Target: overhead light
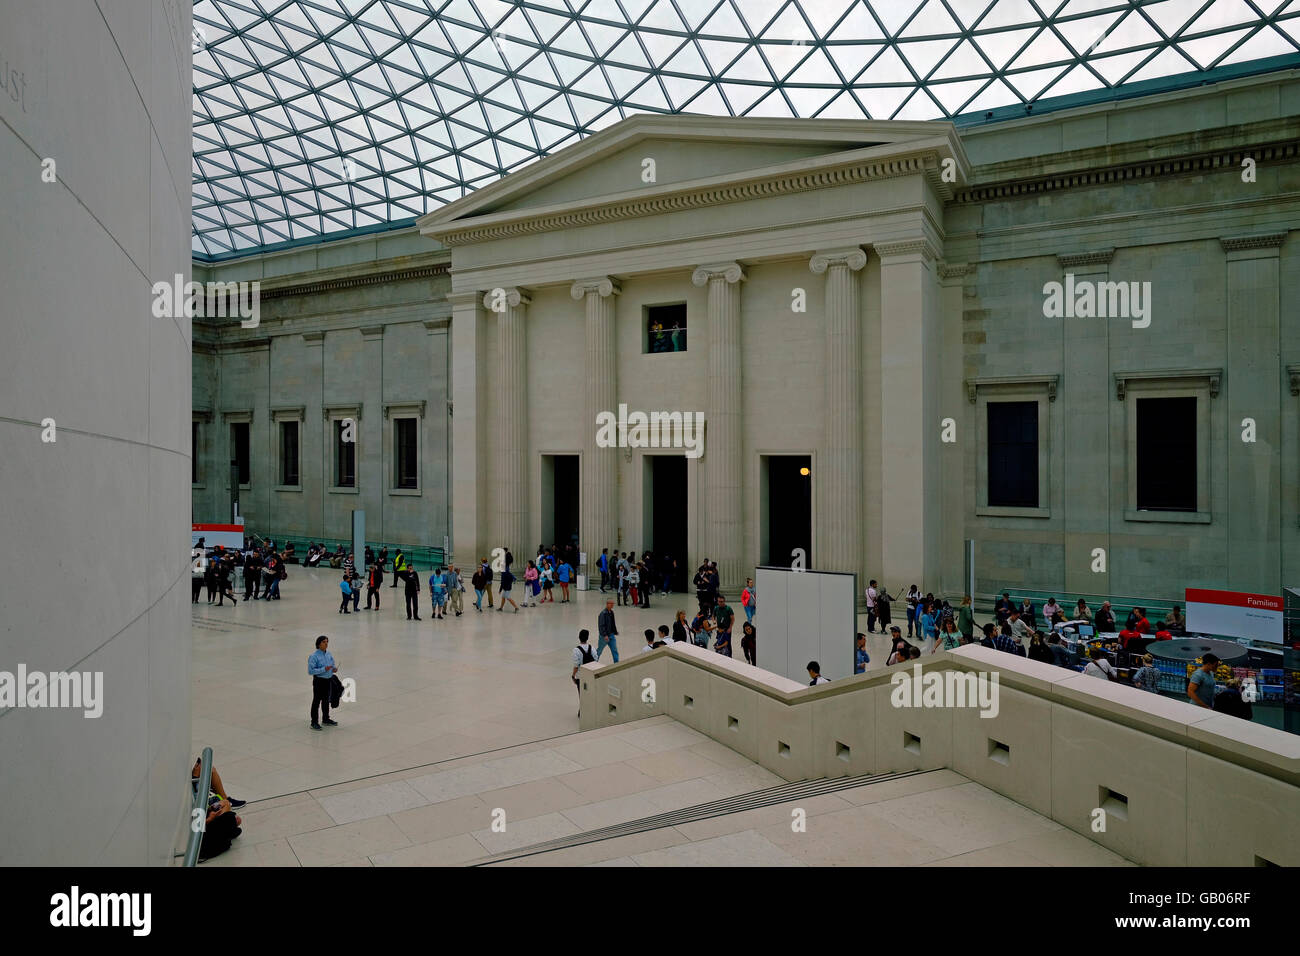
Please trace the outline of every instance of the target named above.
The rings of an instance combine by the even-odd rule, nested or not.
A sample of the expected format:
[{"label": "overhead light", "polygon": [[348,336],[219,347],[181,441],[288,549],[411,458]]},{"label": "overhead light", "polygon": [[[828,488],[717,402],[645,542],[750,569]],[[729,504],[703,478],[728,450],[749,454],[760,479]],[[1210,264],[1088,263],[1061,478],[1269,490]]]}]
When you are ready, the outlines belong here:
[{"label": "overhead light", "polygon": [[810,468],[806,467],[800,467],[800,475],[806,477],[810,475]]}]

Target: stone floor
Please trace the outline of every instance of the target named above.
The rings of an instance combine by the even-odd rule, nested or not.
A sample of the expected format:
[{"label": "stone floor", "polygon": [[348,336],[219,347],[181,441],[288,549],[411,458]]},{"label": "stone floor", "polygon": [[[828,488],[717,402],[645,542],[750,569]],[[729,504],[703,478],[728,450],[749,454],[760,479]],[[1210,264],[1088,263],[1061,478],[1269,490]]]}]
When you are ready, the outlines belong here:
[{"label": "stone floor", "polygon": [[[251,802],[241,812],[245,831],[232,850],[206,866],[456,865],[554,839],[780,784],[779,778],[727,748],[665,716],[579,734],[569,654],[581,626],[594,631],[600,593],[575,594],[574,602],[500,613],[494,610],[431,622],[425,601],[421,622],[406,622],[398,590],[385,589],[383,610],[339,616],[336,574],[293,568],[280,601],[209,607],[203,597],[193,612],[193,735],[195,751],[210,745],[227,790]],[[950,771],[940,771],[503,862],[499,865],[835,865],[1122,865],[1127,862],[1075,833]],[[319,633],[328,635],[342,676],[355,679],[357,700],[338,708],[339,727],[309,730],[310,687],[306,660]],[[688,595],[644,609],[617,608],[623,653],[638,653],[643,629],[670,622],[677,607],[690,608]],[[792,832],[791,811],[796,805],[807,811],[807,832]],[[873,638],[872,667],[883,666],[884,641]],[[505,833],[492,830],[494,810],[504,811]]]}]

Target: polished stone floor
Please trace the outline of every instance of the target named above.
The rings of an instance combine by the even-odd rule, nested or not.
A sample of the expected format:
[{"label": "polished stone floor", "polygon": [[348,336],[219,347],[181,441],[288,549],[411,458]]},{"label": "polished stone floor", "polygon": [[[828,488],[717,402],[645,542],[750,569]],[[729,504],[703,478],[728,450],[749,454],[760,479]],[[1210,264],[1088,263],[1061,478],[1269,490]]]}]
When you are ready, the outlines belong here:
[{"label": "polished stone floor", "polygon": [[[406,622],[398,591],[385,588],[383,610],[340,615],[336,573],[293,568],[280,601],[209,607],[203,597],[193,612],[194,748],[211,747],[228,792],[251,802],[241,811],[244,832],[231,851],[205,866],[460,865],[563,837],[780,784],[779,778],[735,752],[665,716],[579,734],[569,655],[579,627],[593,630],[602,602],[599,592],[575,593],[574,602],[507,612],[467,610],[463,617],[430,621],[424,594],[421,622]],[[498,865],[926,865],[1122,865],[1127,862],[1058,824],[948,770],[931,773],[511,860]],[[328,635],[342,676],[355,679],[357,700],[337,709],[339,725],[317,733],[307,727],[311,688],[305,662],[319,633]],[[677,607],[690,609],[690,595],[652,602],[652,609],[616,608],[624,653],[638,653],[644,628],[670,622]],[[791,810],[797,805],[807,812],[807,832],[792,831]],[[883,664],[883,639],[870,643],[873,668]],[[495,810],[504,811],[505,833],[492,830]]]}]

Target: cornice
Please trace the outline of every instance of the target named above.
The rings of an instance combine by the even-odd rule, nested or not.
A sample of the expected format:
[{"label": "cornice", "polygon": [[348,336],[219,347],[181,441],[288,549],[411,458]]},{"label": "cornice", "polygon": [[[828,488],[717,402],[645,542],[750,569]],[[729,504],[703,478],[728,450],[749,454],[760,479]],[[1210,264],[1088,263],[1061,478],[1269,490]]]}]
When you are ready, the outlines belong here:
[{"label": "cornice", "polygon": [[980,388],[991,388],[1040,387],[1045,389],[1049,402],[1055,402],[1059,381],[1059,374],[1047,375],[979,377],[965,380],[968,402],[975,405],[977,398],[977,393]]},{"label": "cornice", "polygon": [[845,185],[912,175],[925,175],[930,167],[937,168],[938,154],[934,149],[908,156],[855,161],[823,169],[760,178],[745,182],[713,184],[673,193],[603,202],[595,202],[585,207],[551,211],[503,222],[474,225],[472,218],[462,227],[451,224],[435,227],[425,232],[448,246],[453,246],[649,216]]},{"label": "cornice", "polygon": [[1127,371],[1118,371],[1113,373],[1116,390],[1116,397],[1120,402],[1125,400],[1127,387],[1130,382],[1152,381],[1181,381],[1204,382],[1208,385],[1210,398],[1217,398],[1221,389],[1222,368],[1205,368],[1203,369],[1178,369]]},{"label": "cornice", "polygon": [[412,280],[450,274],[449,262],[430,265],[335,279],[324,280],[285,286],[272,290],[260,289],[260,297],[262,301],[283,297],[308,295],[366,286]]},{"label": "cornice", "polygon": [[1079,253],[1057,254],[1058,263],[1063,269],[1067,269],[1091,265],[1109,265],[1115,253],[1114,247],[1105,249]]},{"label": "cornice", "polygon": [[1001,179],[997,181],[956,190],[952,200],[957,203],[974,203],[1020,197],[1045,192],[1169,176],[1228,171],[1240,173],[1242,160],[1250,158],[1262,163],[1297,159],[1300,155],[1300,147],[1295,141],[1243,148],[1239,146],[1206,152],[1199,155],[1168,159],[1155,159],[1126,163],[1090,166],[1041,175]]}]

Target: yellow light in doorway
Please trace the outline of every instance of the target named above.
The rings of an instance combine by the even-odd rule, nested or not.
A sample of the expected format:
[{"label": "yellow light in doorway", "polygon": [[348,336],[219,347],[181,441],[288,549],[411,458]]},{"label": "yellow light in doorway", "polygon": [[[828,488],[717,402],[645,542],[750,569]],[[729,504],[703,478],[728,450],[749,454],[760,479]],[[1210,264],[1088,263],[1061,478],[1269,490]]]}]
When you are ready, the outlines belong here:
[{"label": "yellow light in doorway", "polygon": [[810,475],[810,469],[806,466],[800,468],[800,475],[806,477]]}]

